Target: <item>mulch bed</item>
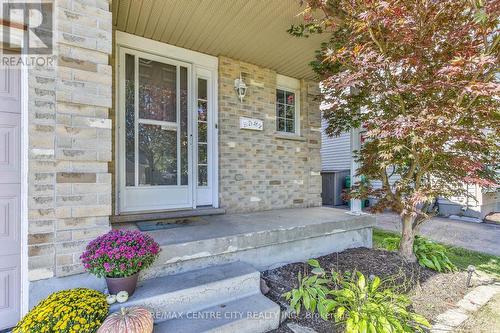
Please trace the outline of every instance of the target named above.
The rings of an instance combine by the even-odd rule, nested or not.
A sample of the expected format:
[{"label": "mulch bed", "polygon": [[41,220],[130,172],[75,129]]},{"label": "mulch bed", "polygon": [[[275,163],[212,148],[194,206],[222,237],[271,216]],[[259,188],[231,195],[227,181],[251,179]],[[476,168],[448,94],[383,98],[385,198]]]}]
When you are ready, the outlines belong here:
[{"label": "mulch bed", "polygon": [[467,281],[467,272],[456,272],[458,273],[446,274],[437,274],[431,277],[420,285],[415,287],[409,294],[414,311],[422,315],[432,322],[440,314],[453,307],[460,300],[464,297],[466,293],[471,290],[466,287]]},{"label": "mulch bed", "polygon": [[[338,253],[334,253],[318,258],[321,265],[327,271],[333,269],[339,272],[358,270],[366,276],[375,275],[388,280],[386,284],[396,288],[399,292],[408,294],[414,303],[413,307],[414,311],[423,315],[432,320],[462,298],[466,291],[466,273],[441,274],[424,268],[415,263],[408,263],[395,252],[363,248],[355,248]],[[303,263],[292,263],[279,268],[263,272],[262,276],[271,290],[266,296],[273,300],[285,310],[289,303],[283,298],[282,294],[298,286],[297,277],[298,273],[308,271],[308,265]],[[294,322],[300,325],[314,329],[318,333],[327,333],[343,332],[343,328],[322,320],[317,314],[311,314],[302,310],[299,316],[292,316],[273,333],[288,333],[292,332],[285,323]]]}]

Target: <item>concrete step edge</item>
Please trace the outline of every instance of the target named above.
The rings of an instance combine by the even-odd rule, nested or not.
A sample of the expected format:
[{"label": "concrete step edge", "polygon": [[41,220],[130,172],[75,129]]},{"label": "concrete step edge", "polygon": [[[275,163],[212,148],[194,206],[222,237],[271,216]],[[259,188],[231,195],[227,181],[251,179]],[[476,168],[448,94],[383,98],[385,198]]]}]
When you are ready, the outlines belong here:
[{"label": "concrete step edge", "polygon": [[[366,223],[362,221],[355,226],[351,226],[348,230],[342,226],[333,229],[323,230],[330,225],[330,222],[319,223],[312,225],[295,227],[286,229],[280,228],[266,230],[264,231],[250,233],[246,232],[215,237],[207,239],[202,239],[189,241],[178,243],[160,244],[160,246],[165,253],[175,252],[179,249],[191,248],[194,249],[204,248],[216,242],[223,244],[219,250],[206,252],[194,251],[191,253],[187,252],[185,256],[181,256],[174,258],[169,258],[165,262],[159,261],[152,264],[155,266],[160,266],[176,264],[180,262],[211,256],[219,255],[243,251],[256,248],[265,247],[307,239],[326,235],[344,233],[348,231],[363,229],[373,227],[373,223]],[[237,244],[241,241],[247,241],[249,237],[253,237],[258,240],[265,233],[274,237],[266,237],[252,245],[227,247],[225,244]],[[279,236],[286,234],[294,234],[298,235],[288,239]],[[303,230],[313,230],[310,235],[304,236]]]},{"label": "concrete step edge", "polygon": [[110,221],[114,224],[135,222],[159,220],[181,218],[185,218],[202,216],[221,215],[226,213],[225,209],[219,208],[199,208],[195,209],[184,210],[168,211],[148,213],[134,213],[118,215],[114,215],[110,216]]},{"label": "concrete step edge", "polygon": [[139,286],[128,302],[121,304],[114,303],[109,310],[114,313],[123,306],[140,305],[150,307],[153,312],[174,312],[190,310],[195,311],[222,301],[228,301],[243,296],[260,293],[260,273],[249,265],[239,262],[214,266],[204,269],[142,281],[143,286]]}]

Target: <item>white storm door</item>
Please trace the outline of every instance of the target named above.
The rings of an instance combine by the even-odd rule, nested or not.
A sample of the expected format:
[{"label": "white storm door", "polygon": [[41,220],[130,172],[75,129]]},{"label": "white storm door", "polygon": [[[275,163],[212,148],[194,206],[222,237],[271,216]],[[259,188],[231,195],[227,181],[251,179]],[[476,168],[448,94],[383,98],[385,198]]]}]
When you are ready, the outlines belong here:
[{"label": "white storm door", "polygon": [[130,49],[120,48],[120,83],[120,137],[119,141],[120,165],[120,212],[152,211],[193,207],[192,192],[192,158],[191,115],[193,95],[190,64]]},{"label": "white storm door", "polygon": [[20,87],[20,69],[2,69],[0,73],[0,245],[0,330],[14,326],[20,317],[21,259],[21,239],[20,235],[21,227],[21,218],[20,211],[21,207],[20,160],[20,128],[21,110]]}]

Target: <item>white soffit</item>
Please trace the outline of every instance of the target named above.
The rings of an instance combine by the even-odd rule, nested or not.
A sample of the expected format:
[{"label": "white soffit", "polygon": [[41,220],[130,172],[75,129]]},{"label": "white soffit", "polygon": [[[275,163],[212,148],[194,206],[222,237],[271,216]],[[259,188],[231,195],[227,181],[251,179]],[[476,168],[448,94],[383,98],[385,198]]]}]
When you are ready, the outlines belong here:
[{"label": "white soffit", "polygon": [[314,79],[314,74],[308,63],[314,59],[315,51],[328,36],[312,36],[308,38],[296,38],[289,35],[286,31],[292,23],[301,23],[303,18],[297,15],[302,11],[298,0],[114,0],[113,5],[113,25],[117,30],[215,56],[225,56],[272,69],[281,74],[297,78]]}]

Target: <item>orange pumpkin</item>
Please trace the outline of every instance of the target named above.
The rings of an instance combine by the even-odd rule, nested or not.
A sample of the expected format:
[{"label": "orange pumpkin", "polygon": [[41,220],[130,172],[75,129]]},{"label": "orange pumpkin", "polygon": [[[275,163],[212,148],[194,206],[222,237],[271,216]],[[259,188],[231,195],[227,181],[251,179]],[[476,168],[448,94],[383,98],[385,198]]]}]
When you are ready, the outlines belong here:
[{"label": "orange pumpkin", "polygon": [[122,307],[120,311],[114,313],[108,316],[96,333],[153,333],[153,317],[151,313],[148,309],[141,307],[130,307],[126,308]]}]

